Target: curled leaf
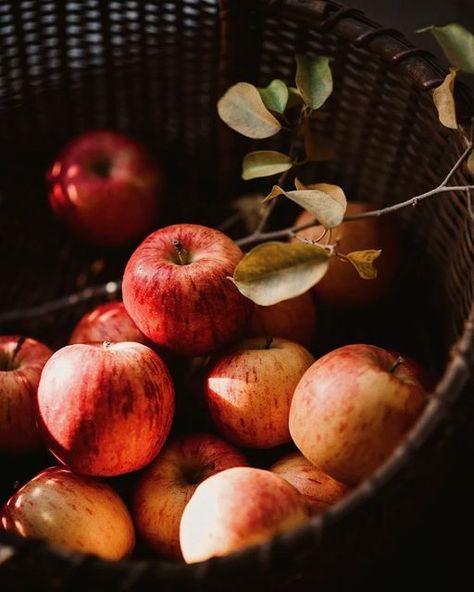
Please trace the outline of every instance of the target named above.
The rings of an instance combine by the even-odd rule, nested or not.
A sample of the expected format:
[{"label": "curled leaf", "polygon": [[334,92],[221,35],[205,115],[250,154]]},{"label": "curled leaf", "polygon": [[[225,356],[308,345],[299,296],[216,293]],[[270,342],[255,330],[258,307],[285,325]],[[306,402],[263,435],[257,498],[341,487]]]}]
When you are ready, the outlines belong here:
[{"label": "curled leaf", "polygon": [[318,282],[325,274],[328,268],[329,258],[328,252],[321,247],[300,242],[289,243],[275,242],[269,242],[257,246],[244,256],[234,271],[233,281],[241,293],[257,304],[267,306],[301,295]]},{"label": "curled leaf", "polygon": [[240,196],[231,202],[231,207],[239,213],[244,223],[247,230],[251,233],[257,226],[261,218],[262,212],[262,201],[263,195],[259,193],[254,193]]},{"label": "curled leaf", "polygon": [[284,113],[288,101],[289,93],[288,88],[282,80],[274,79],[267,87],[258,89],[263,102],[267,109],[281,114]]},{"label": "curled leaf", "polygon": [[472,151],[469,156],[467,162],[467,168],[469,173],[474,177],[474,151]]},{"label": "curled leaf", "polygon": [[265,197],[264,202],[271,200],[280,195],[284,195],[314,215],[317,220],[326,228],[333,228],[341,224],[343,220],[347,205],[347,201],[343,190],[339,186],[324,183],[312,185],[308,187],[304,186],[297,178],[295,180],[296,191],[286,191],[278,186],[274,186],[269,194]]},{"label": "curled leaf", "polygon": [[371,280],[376,279],[377,275],[377,270],[373,263],[381,254],[382,250],[365,250],[361,251],[353,251],[344,257],[354,266],[362,279]]},{"label": "curled leaf", "polygon": [[218,112],[221,119],[231,128],[244,136],[255,139],[260,139],[269,137],[275,134],[281,129],[281,125],[273,115],[268,111],[263,102],[259,92],[256,87],[248,83],[240,82],[229,88],[223,96],[218,102]]},{"label": "curled leaf", "polygon": [[442,27],[432,26],[419,30],[418,33],[430,31],[434,36],[441,47],[450,63],[456,68],[468,73],[474,74],[474,35],[462,26],[456,23],[452,23]]},{"label": "curled leaf", "polygon": [[277,151],[256,151],[248,153],[244,158],[242,165],[242,179],[247,180],[274,175],[289,170],[293,165],[291,157]]},{"label": "curled leaf", "polygon": [[438,112],[440,122],[446,127],[453,129],[457,129],[456,107],[453,93],[456,74],[456,69],[452,68],[441,85],[437,88],[433,90],[433,100]]},{"label": "curled leaf", "polygon": [[301,94],[305,104],[312,109],[319,109],[325,102],[332,92],[333,88],[333,81],[328,57],[320,56],[297,55],[296,60],[297,64],[296,79],[296,85]]}]

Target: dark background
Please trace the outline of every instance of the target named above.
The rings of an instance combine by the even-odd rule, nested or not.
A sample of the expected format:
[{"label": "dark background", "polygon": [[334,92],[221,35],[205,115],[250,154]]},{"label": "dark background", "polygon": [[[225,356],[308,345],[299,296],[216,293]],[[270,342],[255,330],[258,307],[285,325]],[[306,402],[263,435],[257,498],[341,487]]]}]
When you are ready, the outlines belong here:
[{"label": "dark background", "polygon": [[[348,583],[346,590],[368,589],[387,590],[436,590],[442,587],[447,590],[474,589],[472,561],[473,550],[472,539],[474,528],[474,440],[471,434],[465,434],[457,439],[454,447],[450,469],[442,488],[433,491],[418,519],[405,532],[394,549],[373,558],[370,571],[361,582]],[[416,45],[432,51],[445,63],[444,58],[431,34],[415,34],[417,29],[433,24],[440,25],[457,22],[474,32],[474,0],[345,0],[344,4],[361,9],[370,17],[382,25],[399,29]],[[474,76],[464,76],[462,80],[474,88]]]}]

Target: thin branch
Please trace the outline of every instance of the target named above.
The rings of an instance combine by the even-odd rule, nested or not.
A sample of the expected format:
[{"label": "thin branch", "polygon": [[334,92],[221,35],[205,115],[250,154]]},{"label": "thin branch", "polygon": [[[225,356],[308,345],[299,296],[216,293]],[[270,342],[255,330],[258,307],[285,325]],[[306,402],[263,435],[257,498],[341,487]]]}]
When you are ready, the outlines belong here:
[{"label": "thin branch", "polygon": [[4,313],[0,313],[0,324],[10,323],[14,321],[25,320],[39,317],[62,310],[73,307],[78,304],[84,302],[103,296],[113,296],[119,294],[121,287],[121,280],[106,282],[108,283],[102,285],[89,287],[79,292],[57,299],[49,301],[37,306],[32,306],[17,310],[8,311]]},{"label": "thin branch", "polygon": [[471,151],[473,146],[472,142],[469,142],[465,150],[464,151],[450,170],[444,180],[440,183],[438,187],[445,187],[465,159]]},{"label": "thin branch", "polygon": [[437,194],[458,191],[474,190],[474,185],[467,185],[465,186],[441,186],[414,197],[402,202],[377,210],[373,210],[358,214],[349,215],[344,218],[344,221],[351,221],[374,217],[378,217],[404,208],[410,206],[416,206],[420,201]]}]

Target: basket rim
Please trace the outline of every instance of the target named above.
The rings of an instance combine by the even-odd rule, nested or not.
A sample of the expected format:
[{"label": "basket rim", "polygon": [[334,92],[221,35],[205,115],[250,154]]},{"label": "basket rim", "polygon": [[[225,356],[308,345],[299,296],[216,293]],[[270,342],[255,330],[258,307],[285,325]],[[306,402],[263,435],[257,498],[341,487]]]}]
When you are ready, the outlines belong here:
[{"label": "basket rim", "polygon": [[[44,541],[23,538],[0,531],[0,567],[18,554],[38,552],[42,558],[54,557],[59,568],[65,572],[65,580],[69,580],[79,568],[87,564],[106,572],[120,573],[122,578],[128,581],[127,574],[131,571],[134,585],[143,575],[164,581],[187,582],[191,580],[214,580],[221,575],[267,564],[275,545],[284,545],[287,553],[291,553],[300,540],[319,541],[327,524],[340,521],[357,508],[368,502],[375,493],[398,473],[441,423],[448,409],[460,396],[469,379],[474,361],[474,307],[473,303],[461,337],[453,347],[442,376],[430,396],[430,400],[421,417],[381,467],[340,501],[322,514],[314,517],[305,524],[258,545],[252,546],[223,557],[217,557],[195,564],[177,564],[161,559],[139,560],[125,559],[119,562],[112,562],[93,556],[56,548]],[[347,43],[368,49],[383,59],[389,66],[397,69],[423,92],[433,89],[443,81],[447,72],[432,54],[413,45],[396,29],[382,27],[368,17],[360,9],[349,8],[331,0],[252,0],[253,6],[270,15],[291,14],[292,18],[300,19],[306,24],[311,20],[314,24],[309,26],[319,31],[332,30]],[[474,114],[474,100],[469,90],[461,84],[459,91],[460,107],[472,118]],[[226,12],[242,0],[215,0],[221,10]],[[468,138],[461,128],[455,132],[461,142],[467,146]]]}]

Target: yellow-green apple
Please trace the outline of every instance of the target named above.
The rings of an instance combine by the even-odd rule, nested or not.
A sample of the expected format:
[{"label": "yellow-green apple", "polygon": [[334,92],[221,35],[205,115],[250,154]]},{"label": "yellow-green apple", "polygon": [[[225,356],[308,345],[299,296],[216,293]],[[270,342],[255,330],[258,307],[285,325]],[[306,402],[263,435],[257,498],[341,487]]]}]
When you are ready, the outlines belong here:
[{"label": "yellow-green apple", "polygon": [[267,335],[284,338],[299,343],[305,347],[309,347],[314,343],[316,331],[316,307],[311,292],[307,292],[297,297],[282,301],[276,304],[269,306],[265,306],[255,305],[254,312],[248,333],[248,336],[265,336]]},{"label": "yellow-green apple", "polygon": [[347,493],[348,489],[344,484],[332,478],[309,462],[300,452],[292,452],[278,460],[270,469],[274,473],[279,475],[294,486],[306,499],[312,516],[323,512],[338,501]]},{"label": "yellow-green apple", "polygon": [[422,411],[427,400],[425,373],[418,364],[393,352],[371,345],[355,344],[338,348],[319,359],[307,370],[296,388],[291,406],[289,422],[290,432],[297,447],[310,462],[334,478],[348,484],[356,484],[382,464],[414,423]]},{"label": "yellow-green apple", "polygon": [[126,473],[142,468],[152,460],[161,449],[170,431],[174,410],[174,388],[169,372],[160,357],[152,350],[143,344],[128,342],[110,344],[106,342],[102,344],[76,344],[67,346],[56,352],[44,367],[38,390],[38,410],[40,425],[52,453],[62,462],[78,473],[96,476],[112,476]]},{"label": "yellow-green apple", "polygon": [[101,342],[105,341],[112,342],[117,342],[128,341],[142,343],[146,345],[150,342],[136,326],[128,314],[122,302],[118,301],[113,301],[99,306],[85,314],[79,321],[72,333],[69,344],[80,343]]},{"label": "yellow-green apple", "polygon": [[0,453],[14,454],[31,452],[41,447],[41,439],[36,424],[36,397],[42,369],[53,353],[47,346],[33,339],[16,336],[0,336]]},{"label": "yellow-green apple", "polygon": [[252,305],[237,289],[229,279],[242,256],[242,252],[231,239],[217,230],[193,224],[178,224],[161,229],[151,234],[133,253],[126,267],[123,280],[123,298],[126,309],[140,330],[156,344],[176,353],[187,355],[200,355],[208,353],[238,337],[243,331],[252,310]]},{"label": "yellow-green apple", "polygon": [[44,470],[18,490],[5,505],[1,514],[1,521],[4,529],[19,536],[43,539],[55,546],[85,553],[91,553],[109,560],[119,560],[131,553],[135,543],[135,537],[132,519],[124,503],[119,496],[109,485],[89,477],[80,476],[63,467],[51,467]]},{"label": "yellow-green apple", "polygon": [[47,176],[50,189],[49,201],[55,215],[64,222],[71,231],[84,241],[95,245],[110,246],[122,245],[141,238],[153,226],[162,198],[163,176],[151,156],[139,143],[123,134],[107,130],[97,130],[85,133],[70,141],[56,159]]},{"label": "yellow-green apple", "polygon": [[209,370],[205,385],[206,397],[211,416],[220,434],[234,444],[254,448],[270,448],[290,441],[288,422],[290,406],[295,388],[306,370],[310,367],[314,360],[313,356],[299,344],[279,338],[256,337],[241,341],[219,356]]},{"label": "yellow-green apple", "polygon": [[307,521],[309,514],[306,502],[296,489],[281,477],[265,470],[245,467],[238,467],[225,470],[210,477],[200,484],[185,508],[180,525],[180,543],[183,556],[187,564],[202,561],[214,556],[224,556],[240,549],[261,543],[273,536],[290,530]]},{"label": "yellow-green apple", "polygon": [[[338,251],[345,254],[355,251],[375,249],[381,249],[382,253],[376,264],[378,272],[377,278],[373,280],[362,279],[352,265],[335,257],[331,258],[327,273],[313,288],[318,297],[335,308],[348,308],[369,304],[379,299],[387,293],[392,285],[398,269],[399,248],[397,232],[392,219],[382,216],[366,218],[359,221],[348,221],[333,230],[331,243],[338,243]],[[347,208],[347,215],[363,213],[373,209],[372,205],[362,202],[349,202]],[[323,230],[321,226],[315,226],[298,232],[298,236],[314,240],[318,238]],[[297,218],[295,225],[301,225],[309,222],[315,217],[308,212],[304,212]],[[329,241],[327,236],[322,242]]]},{"label": "yellow-green apple", "polygon": [[180,436],[165,446],[161,453],[145,471],[137,485],[135,492],[133,506],[134,519],[138,532],[150,547],[166,558],[175,560],[182,559],[179,540],[179,527],[182,514],[186,505],[199,484],[212,475],[225,469],[237,466],[246,466],[247,462],[243,455],[236,449],[222,440],[210,434],[199,433]]}]

